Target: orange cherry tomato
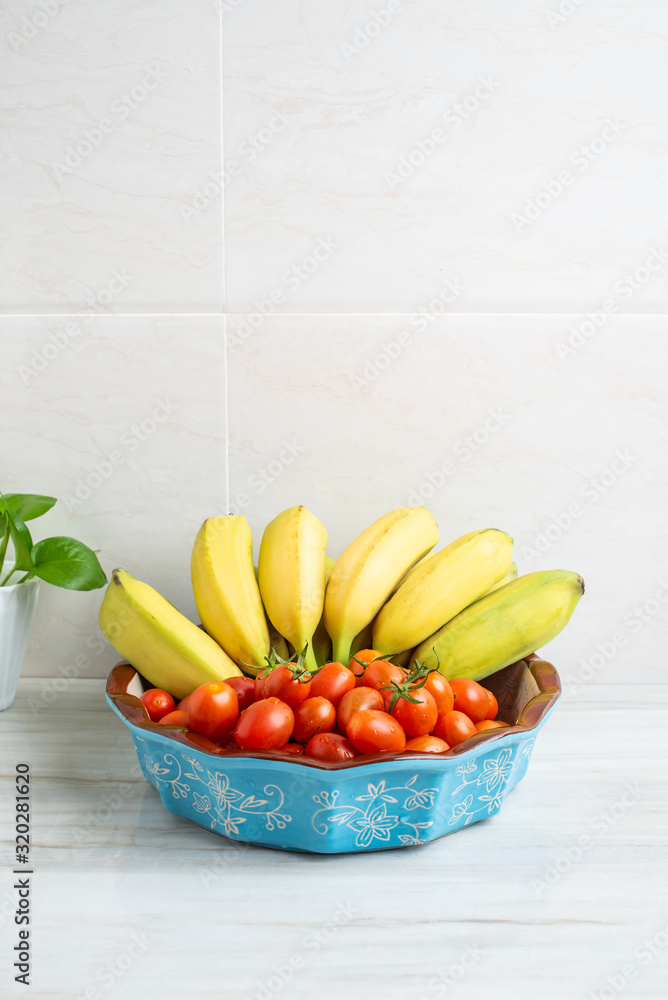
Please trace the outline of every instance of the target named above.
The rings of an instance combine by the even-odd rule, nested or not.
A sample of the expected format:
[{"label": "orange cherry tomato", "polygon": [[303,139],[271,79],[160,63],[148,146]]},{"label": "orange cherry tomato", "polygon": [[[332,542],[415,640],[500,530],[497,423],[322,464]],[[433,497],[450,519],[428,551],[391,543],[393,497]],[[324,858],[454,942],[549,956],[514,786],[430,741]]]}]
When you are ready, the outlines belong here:
[{"label": "orange cherry tomato", "polygon": [[438,711],[435,699],[425,686],[418,688],[410,688],[407,684],[406,688],[414,701],[410,701],[406,698],[398,697],[390,715],[400,723],[408,738],[412,738],[425,736],[432,731],[438,719]]},{"label": "orange cherry tomato", "polygon": [[428,672],[425,684],[426,690],[430,692],[436,703],[438,714],[443,714],[454,709],[454,695],[450,684],[446,678],[436,670]]},{"label": "orange cherry tomato", "polygon": [[169,725],[180,726],[188,729],[188,716],[186,712],[179,710],[174,710],[161,718],[158,724],[163,725]]},{"label": "orange cherry tomato", "polygon": [[278,752],[296,756],[305,755],[305,747],[298,743],[291,742],[285,744]]},{"label": "orange cherry tomato", "polygon": [[310,686],[310,697],[316,697],[321,696],[326,698],[336,707],[346,693],[355,688],[356,682],[354,673],[342,663],[330,662],[323,666],[314,676]]},{"label": "orange cherry tomato", "polygon": [[388,707],[394,693],[392,682],[402,684],[406,679],[406,672],[400,667],[385,659],[381,659],[370,663],[365,673],[364,682],[365,686],[379,690],[383,697],[385,709]]},{"label": "orange cherry tomato", "polygon": [[255,702],[241,713],[234,731],[236,742],[245,750],[281,749],[289,740],[294,726],[294,714],[292,708],[277,698],[272,696]]},{"label": "orange cherry tomato", "polygon": [[487,718],[490,705],[488,692],[480,684],[467,678],[455,678],[449,682],[454,695],[454,710],[466,714],[474,724]]},{"label": "orange cherry tomato", "polygon": [[489,690],[484,688],[483,690],[486,690],[489,697],[489,704],[488,713],[485,720],[495,720],[498,713],[498,702],[494,694]]},{"label": "orange cherry tomato", "polygon": [[460,711],[454,710],[439,716],[436,725],[433,730],[432,735],[436,736],[444,740],[452,747],[477,734],[477,729],[469,717]]},{"label": "orange cherry tomato", "polygon": [[195,689],[190,696],[187,713],[189,728],[213,741],[217,741],[231,733],[235,726],[239,715],[239,704],[237,695],[234,689],[224,681],[207,682]]},{"label": "orange cherry tomato", "polygon": [[487,720],[483,720],[475,724],[475,728],[477,732],[482,732],[500,728],[508,728],[509,724],[503,721]]},{"label": "orange cherry tomato", "polygon": [[366,709],[356,712],[350,719],[346,728],[347,736],[354,746],[362,753],[402,752],[406,745],[406,737],[403,729],[396,719],[384,711]]},{"label": "orange cherry tomato", "polygon": [[438,737],[431,735],[418,736],[407,741],[405,749],[406,752],[439,753],[445,752],[451,748],[445,741]]},{"label": "orange cherry tomato", "polygon": [[382,657],[380,651],[369,649],[357,651],[350,660],[348,666],[355,676],[356,680],[356,686],[361,686],[365,685],[364,674],[369,663]]},{"label": "orange cherry tomato", "polygon": [[364,686],[355,688],[343,696],[338,706],[337,713],[337,724],[342,733],[346,733],[348,721],[358,711],[365,709],[383,710],[384,706],[382,694],[374,689]]},{"label": "orange cherry tomato", "polygon": [[190,700],[191,695],[189,694],[176,705],[176,709],[178,710],[187,712],[187,708]]}]

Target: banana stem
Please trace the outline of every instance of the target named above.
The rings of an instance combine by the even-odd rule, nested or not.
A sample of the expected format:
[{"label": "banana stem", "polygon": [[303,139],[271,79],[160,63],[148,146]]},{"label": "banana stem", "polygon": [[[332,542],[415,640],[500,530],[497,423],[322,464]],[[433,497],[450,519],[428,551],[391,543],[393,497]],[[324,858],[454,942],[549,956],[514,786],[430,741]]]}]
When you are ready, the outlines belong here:
[{"label": "banana stem", "polygon": [[340,636],[333,643],[333,660],[338,663],[342,663],[346,665],[349,663],[351,656],[352,637]]},{"label": "banana stem", "polygon": [[309,641],[304,663],[306,668],[309,673],[314,674],[319,668],[319,666],[313,649],[312,642]]}]

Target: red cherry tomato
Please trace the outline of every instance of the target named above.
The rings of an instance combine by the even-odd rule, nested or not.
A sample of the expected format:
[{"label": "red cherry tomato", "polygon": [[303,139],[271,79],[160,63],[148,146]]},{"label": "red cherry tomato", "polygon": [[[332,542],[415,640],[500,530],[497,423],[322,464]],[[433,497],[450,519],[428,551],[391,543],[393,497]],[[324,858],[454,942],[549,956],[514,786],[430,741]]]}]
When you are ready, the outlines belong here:
[{"label": "red cherry tomato", "polygon": [[344,761],[359,756],[359,753],[348,739],[341,734],[329,733],[319,733],[313,736],[306,746],[305,753],[307,757],[332,762]]},{"label": "red cherry tomato", "polygon": [[492,692],[487,689],[483,688],[483,690],[486,690],[489,697],[489,706],[487,715],[485,720],[495,720],[498,713],[498,702],[495,696]]},{"label": "red cherry tomato", "polygon": [[362,753],[401,752],[405,749],[406,743],[405,732],[399,723],[391,716],[382,710],[360,710],[352,716],[346,728],[348,737],[355,747]]},{"label": "red cherry tomato", "polygon": [[412,702],[402,697],[398,698],[391,712],[392,717],[396,719],[405,731],[406,736],[411,738],[424,736],[432,731],[438,720],[438,711],[434,697],[425,687],[408,689],[410,696],[416,700]]},{"label": "red cherry tomato", "polygon": [[462,742],[472,736],[476,735],[477,731],[475,726],[468,716],[461,712],[454,710],[439,716],[436,725],[431,734],[444,740],[452,747]]},{"label": "red cherry tomato", "polygon": [[234,730],[239,714],[239,705],[237,695],[233,688],[224,681],[206,683],[195,689],[191,694],[187,712],[189,728],[213,741],[220,740]]},{"label": "red cherry tomato", "polygon": [[474,724],[487,718],[490,706],[488,693],[478,682],[465,678],[455,678],[449,682],[454,695],[454,710],[463,713],[469,717]]},{"label": "red cherry tomato", "polygon": [[151,721],[157,723],[166,715],[175,709],[175,702],[172,696],[165,690],[158,688],[152,688],[142,694],[140,700],[147,712]]},{"label": "red cherry tomato", "polygon": [[425,735],[416,737],[407,741],[405,749],[406,752],[439,753],[445,752],[451,748],[445,741],[437,737],[430,735]]},{"label": "red cherry tomato", "polygon": [[176,705],[176,709],[182,711],[187,712],[187,708],[190,700],[191,695],[189,694]]},{"label": "red cherry tomato", "polygon": [[309,698],[294,709],[295,720],[292,738],[299,743],[306,743],[318,732],[329,732],[333,729],[336,722],[336,711],[332,703],[323,696]]},{"label": "red cherry tomato", "polygon": [[295,756],[300,756],[305,754],[305,747],[299,743],[289,742],[280,748],[279,752]]},{"label": "red cherry tomato", "polygon": [[390,685],[393,681],[400,684],[406,680],[406,674],[403,669],[385,659],[381,659],[370,663],[366,670],[364,680],[365,686],[379,690],[383,697],[385,708],[389,705],[393,692]]},{"label": "red cherry tomato", "polygon": [[454,696],[450,684],[446,678],[436,670],[428,672],[425,687],[433,696],[437,706],[438,714],[443,714],[454,709]]},{"label": "red cherry tomato", "polygon": [[287,665],[280,665],[271,670],[264,684],[264,698],[275,697],[283,701],[294,709],[309,697],[311,685],[310,674],[305,674],[303,679],[295,678],[292,670]]},{"label": "red cherry tomato", "polygon": [[361,650],[354,654],[349,663],[349,668],[355,676],[356,680],[356,686],[361,686],[365,685],[364,675],[368,664],[374,660],[381,658],[382,654],[379,651],[371,649]]},{"label": "red cherry tomato", "polygon": [[321,696],[328,699],[336,707],[344,695],[354,688],[356,683],[355,676],[351,670],[342,663],[330,662],[321,668],[313,678],[311,682],[310,697],[316,697]]},{"label": "red cherry tomato", "polygon": [[225,683],[232,687],[237,696],[239,707],[239,711],[242,711],[255,701],[255,679],[243,676],[235,676],[226,679]]},{"label": "red cherry tomato", "polygon": [[294,714],[291,707],[277,698],[271,697],[256,702],[243,711],[239,717],[234,733],[237,743],[244,749],[254,750],[279,749],[285,745],[290,738],[294,724]]},{"label": "red cherry tomato", "polygon": [[475,724],[475,728],[477,732],[482,732],[500,728],[508,728],[509,724],[502,721],[488,720],[484,720]]},{"label": "red cherry tomato", "polygon": [[374,689],[363,686],[355,688],[343,696],[338,706],[337,713],[337,724],[342,733],[346,732],[348,722],[355,713],[364,709],[370,709],[383,710],[384,704],[381,693]]},{"label": "red cherry tomato", "polygon": [[179,710],[174,710],[161,718],[158,724],[163,725],[171,725],[180,726],[185,728],[189,728],[187,713]]}]

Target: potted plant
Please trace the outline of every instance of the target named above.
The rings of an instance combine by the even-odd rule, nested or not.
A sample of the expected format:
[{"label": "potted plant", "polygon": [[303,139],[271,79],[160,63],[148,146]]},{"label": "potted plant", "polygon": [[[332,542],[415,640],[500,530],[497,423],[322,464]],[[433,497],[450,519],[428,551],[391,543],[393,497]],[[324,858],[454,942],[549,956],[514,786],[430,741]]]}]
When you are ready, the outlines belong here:
[{"label": "potted plant", "polygon": [[[41,495],[0,493],[0,711],[8,708],[13,702],[38,598],[40,580],[68,589],[83,591],[99,588],[107,583],[106,576],[95,553],[86,545],[72,538],[61,536],[46,538],[34,544],[25,522],[43,515],[55,505],[56,498]],[[13,559],[6,559],[10,540],[13,548]]]}]

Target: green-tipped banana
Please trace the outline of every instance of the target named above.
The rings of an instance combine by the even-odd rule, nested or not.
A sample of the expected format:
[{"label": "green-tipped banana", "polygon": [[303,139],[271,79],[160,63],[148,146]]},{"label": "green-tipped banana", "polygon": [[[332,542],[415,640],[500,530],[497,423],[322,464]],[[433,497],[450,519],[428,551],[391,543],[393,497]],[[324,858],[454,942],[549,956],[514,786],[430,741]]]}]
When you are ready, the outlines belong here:
[{"label": "green-tipped banana", "polygon": [[348,547],[335,565],[327,587],[324,612],[326,628],[333,641],[333,656],[336,661],[348,663],[352,643],[355,637],[376,615],[405,573],[435,545],[439,537],[437,525],[432,515],[424,507],[403,507],[386,514],[361,533]]},{"label": "green-tipped banana", "polygon": [[165,689],[178,699],[182,699],[202,684],[240,675],[241,671],[217,643],[201,629],[187,619],[170,603],[150,586],[136,579],[122,569],[115,569],[113,573],[99,612],[101,630],[117,651],[153,685]]},{"label": "green-tipped banana", "polygon": [[260,591],[268,617],[278,631],[299,653],[306,648],[306,670],[315,671],[318,665],[313,649],[313,637],[323,612],[326,576],[325,559],[327,532],[319,520],[305,506],[296,506],[283,511],[265,529],[259,553],[258,574]]},{"label": "green-tipped banana", "polygon": [[191,567],[192,582],[196,605],[205,629],[246,672],[255,673],[266,664],[266,658],[270,650],[269,632],[252,561],[252,534],[246,518],[240,514],[208,518],[200,528],[192,550]]},{"label": "green-tipped banana", "polygon": [[507,574],[512,562],[512,539],[505,532],[495,529],[483,529],[466,534],[422,562],[410,573],[396,592],[381,609],[374,623],[372,647],[387,655],[415,647],[437,629],[483,595]]},{"label": "green-tipped banana", "polygon": [[518,578],[471,605],[422,643],[415,651],[414,657],[431,668],[438,668],[447,679],[463,677],[479,680],[539,649],[558,635],[567,623],[584,591],[584,582],[577,573],[561,570],[534,572]]}]

